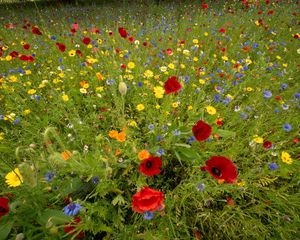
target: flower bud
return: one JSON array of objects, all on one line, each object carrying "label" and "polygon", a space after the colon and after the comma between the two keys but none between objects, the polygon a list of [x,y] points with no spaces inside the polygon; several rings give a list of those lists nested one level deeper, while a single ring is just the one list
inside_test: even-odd
[{"label": "flower bud", "polygon": [[121,81],[119,84],[119,88],[118,86],[119,92],[122,94],[120,95],[125,95],[127,92],[127,86],[125,82]]}]

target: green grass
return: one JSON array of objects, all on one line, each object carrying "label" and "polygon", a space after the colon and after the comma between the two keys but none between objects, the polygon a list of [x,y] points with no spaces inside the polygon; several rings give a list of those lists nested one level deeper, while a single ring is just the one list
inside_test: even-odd
[{"label": "green grass", "polygon": [[[299,40],[294,37],[297,33],[296,2],[290,2],[265,4],[247,9],[238,0],[223,4],[209,3],[209,8],[203,11],[200,2],[175,3],[166,0],[158,6],[153,3],[122,3],[90,4],[81,2],[78,6],[49,4],[46,8],[38,4],[24,5],[2,5],[0,9],[0,46],[3,50],[0,59],[0,101],[1,197],[9,196],[10,213],[0,218],[0,239],[15,239],[17,234],[24,233],[26,239],[66,239],[71,237],[62,229],[73,218],[64,214],[62,209],[70,202],[76,202],[83,206],[78,215],[82,220],[77,229],[85,232],[85,239],[150,239],[199,239],[199,233],[205,239],[296,239],[299,235],[299,154],[299,99],[295,94],[300,92],[298,59],[299,53]],[[132,197],[143,185],[164,192],[164,209],[155,213],[154,218],[148,221],[132,210]],[[211,156],[225,156],[233,161],[238,171],[238,177],[234,184],[220,183],[201,168]],[[163,149],[161,174],[147,178],[138,170],[140,161],[137,154],[145,148],[155,157]],[[213,127],[209,141],[189,143],[193,126],[200,118]],[[170,76],[177,76],[183,88],[178,94],[164,94],[162,98],[156,98],[153,92],[154,87],[163,85]],[[23,183],[17,187],[9,187],[5,181],[6,174],[18,167],[23,177]],[[120,142],[108,136],[110,130],[121,130],[126,126],[126,141]],[[7,57],[13,51],[26,55],[35,54],[33,63]],[[120,37],[118,30],[122,25],[139,44]],[[288,152],[293,160],[292,164],[283,163],[281,156],[283,151]],[[263,143],[253,141],[258,137],[273,143],[272,149],[263,148]],[[118,86],[122,79],[129,88],[125,95],[120,94]],[[91,49],[82,42],[83,36],[91,38],[94,42]],[[65,162],[60,155],[65,151],[70,151],[72,157]],[[50,171],[55,174],[51,183],[45,180],[45,174]],[[70,30],[76,21],[79,25],[78,31],[72,37]],[[135,68],[124,70],[120,65],[135,62]],[[83,55],[69,56],[68,51],[79,49]],[[37,26],[43,35],[33,35],[31,26]],[[58,42],[66,45],[66,52],[60,52],[56,46]],[[206,106],[213,106],[217,111],[215,115],[208,114]],[[272,98],[264,98],[264,90],[272,91]],[[143,74],[150,69],[154,75],[148,79]],[[278,170],[270,170],[269,163],[277,163]],[[142,112],[135,109],[138,103],[146,106]],[[292,128],[289,132],[283,129],[284,124],[290,124]],[[198,184],[205,184],[205,189],[196,191]],[[99,28],[100,34],[91,33],[91,28]],[[223,126],[216,125],[217,118],[222,118]],[[23,43],[31,44],[28,50],[23,49]],[[230,197],[234,202],[233,207],[226,202]],[[172,49],[173,55],[166,55],[167,48]],[[96,59],[96,63],[88,63],[89,57]],[[21,27],[30,22],[28,31]],[[162,66],[167,66],[167,73],[160,70]],[[261,17],[263,26],[255,24]],[[99,178],[99,183],[93,184],[94,177]],[[97,73],[101,73],[103,80],[98,80]],[[225,34],[218,32],[222,27],[226,30]],[[62,99],[67,94],[68,102]],[[263,14],[257,14],[264,7]],[[267,14],[271,9],[275,13]],[[221,100],[216,100],[217,93]]]}]

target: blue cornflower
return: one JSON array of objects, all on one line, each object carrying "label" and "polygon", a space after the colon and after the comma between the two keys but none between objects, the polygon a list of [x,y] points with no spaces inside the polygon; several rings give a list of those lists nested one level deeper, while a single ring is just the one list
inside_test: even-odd
[{"label": "blue cornflower", "polygon": [[263,93],[264,98],[271,98],[272,96],[272,92],[268,90],[264,90]]},{"label": "blue cornflower", "polygon": [[288,132],[292,130],[292,126],[289,124],[287,123],[283,125],[283,129]]},{"label": "blue cornflower", "polygon": [[294,96],[296,98],[300,98],[300,93],[295,93]]},{"label": "blue cornflower", "polygon": [[77,213],[78,215],[78,213],[82,207],[80,204],[76,203],[72,203],[68,204],[67,206],[65,206],[63,210],[64,210],[64,214],[71,216],[75,216]]},{"label": "blue cornflower", "polygon": [[53,172],[48,171],[45,175],[44,177],[47,182],[52,182],[53,178],[55,175],[55,173]]},{"label": "blue cornflower", "polygon": [[240,115],[243,119],[247,119],[248,117],[246,113],[242,112],[241,111]]},{"label": "blue cornflower", "polygon": [[0,114],[0,120],[3,120],[4,119],[4,115]]},{"label": "blue cornflower", "polygon": [[91,180],[94,185],[97,185],[100,181],[99,177],[98,176],[94,176]]},{"label": "blue cornflower", "polygon": [[56,36],[51,36],[51,40],[56,40],[57,39]]},{"label": "blue cornflower", "polygon": [[272,170],[277,170],[278,169],[278,165],[277,164],[273,162],[274,163],[270,163],[269,165],[269,169]]},{"label": "blue cornflower", "polygon": [[180,136],[181,134],[180,130],[177,129],[173,131],[173,134],[176,136]]},{"label": "blue cornflower", "polygon": [[138,82],[138,87],[142,87],[143,85],[143,83],[142,82]]},{"label": "blue cornflower", "polygon": [[149,124],[148,127],[149,130],[153,130],[154,129],[154,125],[153,124]]},{"label": "blue cornflower", "polygon": [[160,142],[161,141],[163,137],[160,135],[157,136],[157,141]]},{"label": "blue cornflower", "polygon": [[205,187],[205,184],[201,183],[200,183],[198,184],[197,184],[196,188],[197,192],[202,191],[204,191]]},{"label": "blue cornflower", "polygon": [[144,214],[144,219],[146,220],[150,220],[154,217],[154,213],[149,211],[146,211]]},{"label": "blue cornflower", "polygon": [[155,153],[159,156],[161,156],[165,154],[165,153],[164,149],[160,149]]},{"label": "blue cornflower", "polygon": [[195,136],[192,136],[188,138],[188,143],[191,144],[196,140]]},{"label": "blue cornflower", "polygon": [[284,82],[281,86],[282,91],[283,90],[287,88],[289,86],[285,83]]},{"label": "blue cornflower", "polygon": [[16,118],[13,122],[16,126],[18,124],[22,121],[21,120],[20,118]]}]

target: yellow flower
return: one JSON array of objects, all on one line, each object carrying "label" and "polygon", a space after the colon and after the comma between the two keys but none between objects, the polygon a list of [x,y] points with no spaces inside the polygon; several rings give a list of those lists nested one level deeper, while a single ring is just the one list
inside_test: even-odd
[{"label": "yellow flower", "polygon": [[12,56],[8,55],[7,55],[5,59],[7,60],[5,61],[11,61],[12,60]]},{"label": "yellow flower", "polygon": [[158,103],[155,107],[156,109],[160,109],[160,105]]},{"label": "yellow flower", "polygon": [[160,86],[156,86],[155,88],[154,86],[154,93],[156,98],[163,98],[163,96],[165,92],[164,88]]},{"label": "yellow flower", "polygon": [[160,71],[164,72],[167,71],[167,67],[166,66],[162,66],[161,68],[160,66]]},{"label": "yellow flower", "polygon": [[75,50],[71,50],[68,52],[69,56],[74,57],[76,55],[76,51]]},{"label": "yellow flower", "polygon": [[227,61],[228,61],[228,57],[226,56],[222,56],[222,60]]},{"label": "yellow flower", "polygon": [[168,63],[168,67],[171,69],[175,69],[175,65],[172,63],[170,63],[169,65]]},{"label": "yellow flower", "polygon": [[0,132],[0,141],[4,140],[4,133],[2,132]]},{"label": "yellow flower", "polygon": [[211,106],[207,106],[206,109],[207,113],[211,115],[217,114],[216,113],[216,109],[215,108]]},{"label": "yellow flower", "polygon": [[194,56],[193,61],[197,62],[199,60],[196,56],[195,58]]},{"label": "yellow flower", "polygon": [[140,111],[144,110],[145,108],[143,104],[138,104],[136,107],[137,110]]},{"label": "yellow flower", "polygon": [[135,63],[133,62],[129,62],[127,65],[129,69],[131,69],[135,68]]},{"label": "yellow flower", "polygon": [[21,174],[18,168],[15,168],[14,170],[10,172],[5,176],[6,182],[7,183],[9,187],[15,187],[20,186],[23,181],[22,175]]},{"label": "yellow flower", "polygon": [[173,108],[177,108],[179,106],[178,102],[173,102],[172,105]]},{"label": "yellow flower", "polygon": [[144,76],[147,78],[152,78],[153,76],[153,72],[151,70],[147,70],[144,72]]},{"label": "yellow flower", "polygon": [[98,44],[102,44],[103,40],[102,42],[102,39],[99,38],[97,41]]},{"label": "yellow flower", "polygon": [[193,108],[190,104],[187,109],[188,110],[192,110]]},{"label": "yellow flower", "polygon": [[96,88],[96,92],[100,92],[104,91],[104,87],[103,86],[99,86],[97,87]]},{"label": "yellow flower", "polygon": [[291,164],[292,164],[293,161],[289,153],[288,153],[284,151],[282,151],[281,158],[281,159],[284,163]]},{"label": "yellow flower", "polygon": [[135,127],[137,127],[137,125],[136,121],[132,120],[131,122],[130,120],[130,126]]},{"label": "yellow flower", "polygon": [[84,88],[80,88],[80,92],[84,94],[88,93],[86,92],[88,91]]},{"label": "yellow flower", "polygon": [[23,115],[27,115],[30,114],[31,110],[29,109],[27,109],[23,111]]},{"label": "yellow flower", "polygon": [[257,137],[252,140],[257,143],[262,144],[264,141],[262,137]]},{"label": "yellow flower", "polygon": [[68,95],[64,94],[63,96],[62,94],[62,100],[66,102],[70,99],[69,98]]},{"label": "yellow flower", "polygon": [[196,44],[198,44],[199,43],[198,39],[193,39],[193,43]]},{"label": "yellow flower", "polygon": [[204,85],[205,84],[205,80],[201,79],[199,81],[200,84]]},{"label": "yellow flower", "polygon": [[36,90],[34,89],[30,89],[30,91],[29,89],[27,93],[31,95],[35,94],[36,92]]},{"label": "yellow flower", "polygon": [[206,32],[204,32],[204,36],[208,36],[208,33]]}]

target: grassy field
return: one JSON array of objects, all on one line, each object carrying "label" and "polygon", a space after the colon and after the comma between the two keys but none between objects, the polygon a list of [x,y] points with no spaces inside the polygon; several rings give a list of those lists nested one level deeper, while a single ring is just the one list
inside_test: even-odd
[{"label": "grassy field", "polygon": [[76,6],[57,3],[28,3],[0,4],[0,187],[0,239],[197,239],[300,239],[299,199],[300,167],[299,129],[300,125],[299,42],[299,4],[295,1],[249,1],[206,2],[192,1],[162,1],[158,6],[152,1],[95,3],[79,1]]}]

